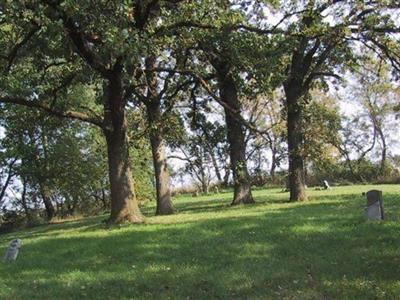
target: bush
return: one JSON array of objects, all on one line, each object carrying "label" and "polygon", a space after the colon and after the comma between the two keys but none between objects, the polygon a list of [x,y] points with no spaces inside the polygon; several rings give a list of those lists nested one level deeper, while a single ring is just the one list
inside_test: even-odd
[{"label": "bush", "polygon": [[16,211],[7,210],[3,208],[0,220],[0,233],[4,233],[9,232],[15,229],[20,228],[27,223],[24,216]]}]

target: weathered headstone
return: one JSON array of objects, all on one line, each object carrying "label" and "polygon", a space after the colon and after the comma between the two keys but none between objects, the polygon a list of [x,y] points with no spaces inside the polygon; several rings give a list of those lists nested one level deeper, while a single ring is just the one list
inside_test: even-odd
[{"label": "weathered headstone", "polygon": [[14,239],[10,244],[6,252],[4,257],[4,261],[15,261],[18,255],[19,249],[21,248],[22,244],[22,240],[18,239]]},{"label": "weathered headstone", "polygon": [[324,180],[323,182],[323,186],[325,190],[330,190],[331,188],[327,180]]},{"label": "weathered headstone", "polygon": [[371,190],[366,193],[367,199],[366,218],[372,220],[383,220],[384,218],[384,211],[382,195],[382,191],[376,190]]}]

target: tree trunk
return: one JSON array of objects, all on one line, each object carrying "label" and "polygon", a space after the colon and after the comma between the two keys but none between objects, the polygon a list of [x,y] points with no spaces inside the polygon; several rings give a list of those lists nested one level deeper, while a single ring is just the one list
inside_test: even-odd
[{"label": "tree trunk", "polygon": [[[41,137],[41,144],[43,151],[43,158],[38,147],[39,146],[34,146],[36,159],[35,162],[37,171],[35,175],[39,189],[40,195],[41,195],[46,212],[46,217],[47,221],[51,221],[56,214],[56,210],[52,201],[52,191],[49,185],[49,175],[50,171],[48,157],[48,141],[45,127],[42,125],[40,139]],[[30,132],[30,138],[32,142],[34,138],[32,131]]]},{"label": "tree trunk", "polygon": [[381,175],[384,175],[386,165],[387,147],[386,140],[382,130],[381,127],[377,127],[377,131],[380,137],[382,145],[382,149],[380,167],[380,171]]},{"label": "tree trunk", "polygon": [[217,69],[218,75],[218,82],[221,100],[222,101],[229,105],[230,109],[225,108],[225,116],[227,128],[227,137],[229,145],[230,161],[234,182],[234,197],[231,205],[235,205],[243,203],[248,204],[255,203],[251,191],[251,181],[248,173],[246,159],[246,148],[244,131],[240,122],[235,118],[234,114],[240,114],[241,106],[238,99],[236,86],[233,77],[228,73]]},{"label": "tree trunk", "polygon": [[52,193],[50,188],[45,184],[43,179],[40,174],[39,177],[39,184],[38,182],[40,192],[46,212],[46,217],[48,221],[51,221],[55,215],[55,208],[52,202],[51,197]]},{"label": "tree trunk", "polygon": [[275,172],[277,164],[276,161],[277,160],[276,157],[276,153],[273,149],[272,151],[271,164],[270,170],[270,174],[272,183],[275,183]]},{"label": "tree trunk", "polygon": [[209,195],[209,186],[207,178],[204,172],[202,170],[201,175],[202,180],[201,183],[202,193],[207,195],[208,193]]},{"label": "tree trunk", "polygon": [[12,171],[13,166],[17,160],[18,159],[14,159],[9,165],[8,168],[9,168],[7,177],[3,186],[1,189],[0,194],[0,209],[3,202],[3,199],[4,197],[9,184],[10,184],[11,180],[13,176],[13,169]]},{"label": "tree trunk", "polygon": [[162,115],[159,101],[153,101],[146,103],[147,113],[149,125],[151,129],[150,134],[150,138],[156,184],[157,202],[156,215],[166,215],[173,214],[174,211],[171,199],[170,184],[170,177],[167,164],[166,148],[165,141],[163,137],[161,123],[162,125]]},{"label": "tree trunk", "polygon": [[219,168],[217,160],[213,151],[211,147],[210,146],[209,152],[212,162],[217,178],[218,182],[219,185],[222,181],[222,177]]},{"label": "tree trunk", "polygon": [[[156,214],[159,215],[166,215],[173,214],[174,211],[171,199],[170,182],[170,177],[167,163],[166,148],[166,144],[163,135],[163,118],[161,106],[161,100],[157,89],[159,83],[155,74],[151,72],[146,74],[146,79],[148,86],[146,100],[142,102],[146,105],[148,124],[150,128],[150,140],[152,151],[155,178],[156,184],[157,203]],[[152,56],[148,56],[145,61],[146,67],[150,69],[156,66],[156,58]]]},{"label": "tree trunk", "polygon": [[79,204],[81,201],[80,202],[80,197],[78,196],[73,196],[72,201],[72,205],[70,211],[69,210],[70,215],[74,215],[77,209]]},{"label": "tree trunk", "polygon": [[101,199],[103,207],[104,212],[105,211],[109,209],[109,205],[105,194],[105,189],[103,188],[101,188]]},{"label": "tree trunk", "polygon": [[223,182],[223,186],[226,187],[230,186],[229,185],[229,179],[231,170],[230,165],[231,164],[227,164],[224,169],[225,171]]},{"label": "tree trunk", "polygon": [[303,135],[302,120],[302,108],[298,94],[295,88],[290,86],[285,86],[286,99],[287,103],[287,126],[289,163],[289,179],[290,201],[302,201],[307,200],[307,197],[305,187],[305,183],[304,162],[302,152]]},{"label": "tree trunk", "polygon": [[204,165],[203,157],[204,157],[205,152],[203,148],[201,148],[199,154],[199,158],[197,162],[199,171],[200,173],[201,189],[203,194],[208,194],[209,190],[209,188],[207,176]]},{"label": "tree trunk", "polygon": [[144,221],[144,218],[140,211],[134,189],[134,183],[131,170],[129,155],[129,141],[127,133],[128,125],[125,113],[125,102],[123,98],[122,80],[119,73],[114,73],[113,77],[109,82],[105,99],[105,122],[104,133],[106,138],[108,158],[109,178],[111,189],[111,213],[108,222],[110,224],[127,222],[140,223]]},{"label": "tree trunk", "polygon": [[27,185],[27,181],[25,177],[22,178],[23,188],[21,198],[21,203],[25,213],[26,218],[26,222],[27,226],[32,226],[33,224],[32,216],[29,208],[26,201]]}]

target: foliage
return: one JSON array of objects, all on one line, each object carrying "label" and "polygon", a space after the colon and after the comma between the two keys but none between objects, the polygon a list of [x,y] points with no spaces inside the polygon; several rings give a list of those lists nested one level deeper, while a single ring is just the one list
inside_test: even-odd
[{"label": "foliage", "polygon": [[[89,215],[108,210],[110,201],[108,187],[106,145],[101,132],[96,128],[77,122],[62,122],[37,112],[18,107],[14,107],[3,111],[1,120],[5,133],[4,137],[0,140],[0,144],[5,151],[2,156],[18,160],[14,167],[14,173],[19,179],[13,188],[17,190],[23,177],[29,184],[28,205],[32,209],[42,206],[37,198],[40,197],[39,179],[45,180],[52,191],[52,202],[59,208],[58,217],[64,217],[74,214],[82,214]],[[148,142],[142,133],[142,138],[135,140],[132,144],[132,156],[142,163],[133,165],[139,199],[144,200],[154,199],[153,185],[150,178],[152,167]],[[14,199],[15,208],[20,208],[22,204]],[[139,116],[132,116],[131,121],[135,123]]]}]

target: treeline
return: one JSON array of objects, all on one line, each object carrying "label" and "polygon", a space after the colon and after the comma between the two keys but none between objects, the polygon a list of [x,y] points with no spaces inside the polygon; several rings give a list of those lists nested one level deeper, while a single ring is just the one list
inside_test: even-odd
[{"label": "treeline", "polygon": [[[186,171],[199,180],[205,192],[213,173],[221,183],[229,184],[230,175],[234,192],[232,204],[254,203],[251,188],[255,176],[262,175],[266,149],[271,153],[269,174],[273,181],[277,169],[288,160],[288,183],[291,201],[307,200],[305,187],[309,169],[323,171],[332,168],[325,164],[331,159],[343,160],[344,168],[362,180],[370,179],[358,168],[379,145],[381,150],[379,174],[385,175],[390,164],[386,130],[398,108],[392,96],[398,95],[395,82],[400,63],[400,50],[396,35],[400,30],[394,17],[400,6],[394,1],[354,2],[340,1],[187,1],[183,0],[147,1],[80,1],[39,0],[6,2],[0,5],[0,65],[2,73],[0,84],[1,125],[4,131],[1,141],[2,186],[0,201],[4,201],[7,190],[17,189],[12,201],[32,219],[35,211],[44,206],[47,220],[80,211],[110,210],[109,223],[144,222],[139,206],[139,200],[157,198],[156,214],[173,214],[168,148],[175,150],[175,158],[186,162]],[[336,95],[356,102],[361,113],[350,116],[347,127],[338,111],[337,101],[329,97],[328,91],[345,87],[345,78],[349,78],[348,91]]]}]

